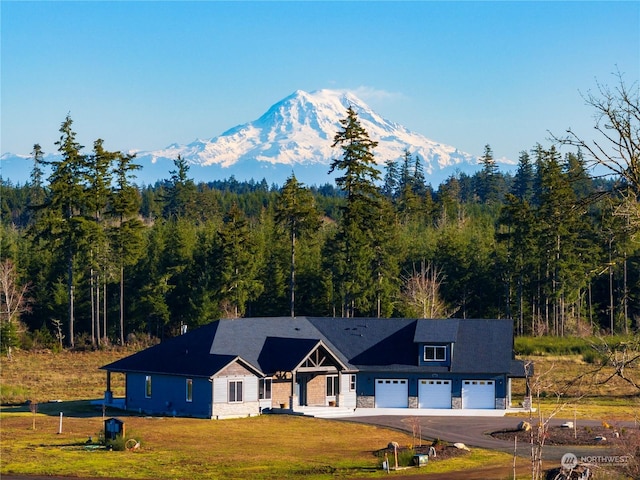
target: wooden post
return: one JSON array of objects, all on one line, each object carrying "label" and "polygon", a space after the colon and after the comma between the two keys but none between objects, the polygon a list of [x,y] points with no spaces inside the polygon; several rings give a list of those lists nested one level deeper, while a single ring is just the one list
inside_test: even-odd
[{"label": "wooden post", "polygon": [[397,443],[394,442],[394,452],[395,466],[395,470],[398,470],[398,450],[397,452],[398,447]]}]

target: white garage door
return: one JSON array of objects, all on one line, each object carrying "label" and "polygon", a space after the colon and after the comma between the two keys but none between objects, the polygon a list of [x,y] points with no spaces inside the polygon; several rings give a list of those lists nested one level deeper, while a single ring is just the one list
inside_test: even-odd
[{"label": "white garage door", "polygon": [[462,408],[475,409],[495,409],[495,381],[491,380],[464,380],[462,383]]},{"label": "white garage door", "polygon": [[408,408],[408,379],[376,379],[375,388],[375,407],[380,408]]},{"label": "white garage door", "polygon": [[451,409],[451,380],[444,380],[426,379],[424,380],[419,380],[419,387],[418,391],[419,403],[419,408],[434,408]]}]

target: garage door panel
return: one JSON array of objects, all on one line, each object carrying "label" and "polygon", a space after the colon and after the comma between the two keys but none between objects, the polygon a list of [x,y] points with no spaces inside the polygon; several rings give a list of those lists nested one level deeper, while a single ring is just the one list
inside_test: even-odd
[{"label": "garage door panel", "polygon": [[462,408],[473,409],[495,409],[495,380],[463,380],[462,385]]},{"label": "garage door panel", "polygon": [[445,380],[425,379],[418,382],[419,388],[418,392],[419,402],[419,408],[428,408],[451,409],[451,396],[452,384],[451,380]]},{"label": "garage door panel", "polygon": [[376,379],[375,388],[375,408],[408,408],[408,379]]}]

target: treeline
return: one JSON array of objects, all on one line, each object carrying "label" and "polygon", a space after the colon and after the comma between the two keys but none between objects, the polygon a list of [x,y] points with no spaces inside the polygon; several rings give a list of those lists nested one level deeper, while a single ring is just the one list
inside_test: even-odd
[{"label": "treeline", "polygon": [[99,139],[88,154],[76,141],[71,118],[67,117],[60,128],[59,159],[45,166],[40,146],[34,145],[31,179],[24,185],[2,184],[1,260],[2,264],[2,345],[89,346],[126,342],[141,334],[163,338],[221,317],[294,315],[512,318],[518,335],[584,335],[598,332],[629,333],[640,315],[640,247],[632,241],[633,227],[623,213],[619,181],[590,178],[580,150],[562,155],[553,147],[534,146],[520,155],[517,171],[512,175],[499,172],[490,146],[486,145],[480,171],[474,175],[456,174],[435,189],[427,182],[420,157],[407,151],[402,159],[387,161],[381,171],[376,167],[375,147],[350,108],[333,143],[337,153],[329,171],[337,173],[336,185],[304,186],[292,175],[282,187],[233,179],[197,184],[189,177],[189,164],[178,156],[168,179],[151,186],[137,187],[135,156],[105,150]]}]

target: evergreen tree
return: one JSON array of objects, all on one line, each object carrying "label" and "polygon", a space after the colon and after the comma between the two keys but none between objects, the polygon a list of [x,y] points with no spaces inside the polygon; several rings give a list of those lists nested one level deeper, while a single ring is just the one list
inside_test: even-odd
[{"label": "evergreen tree", "polygon": [[[498,225],[497,239],[505,246],[507,269],[506,276],[508,292],[508,311],[516,321],[517,333],[521,335],[536,333],[529,301],[535,294],[535,285],[533,281],[535,270],[535,260],[538,255],[536,241],[538,235],[536,213],[525,199],[520,198],[514,194],[507,194],[504,205],[501,210]],[[525,325],[526,317],[531,320]],[[515,295],[512,293],[515,284]]]},{"label": "evergreen tree", "polygon": [[314,203],[314,199],[310,191],[297,181],[295,175],[291,175],[287,180],[279,196],[276,200],[275,215],[276,223],[285,229],[288,234],[290,242],[290,274],[289,281],[290,303],[290,313],[291,317],[295,317],[295,279],[296,241],[297,237],[306,231],[319,228],[319,215]]},{"label": "evergreen tree", "polygon": [[111,260],[104,217],[109,203],[109,197],[111,185],[111,170],[112,162],[118,157],[118,152],[110,152],[104,149],[102,138],[94,142],[93,154],[87,156],[86,188],[88,210],[91,214],[88,231],[90,248],[88,255],[90,274],[91,318],[91,336],[93,345],[101,342],[101,338],[106,341],[107,333],[106,308],[102,309],[103,317],[102,338],[100,334],[100,322],[101,302],[101,294],[107,285]]},{"label": "evergreen tree", "polygon": [[382,194],[386,197],[391,200],[395,199],[398,193],[399,179],[399,175],[398,165],[396,161],[392,160],[387,160],[385,163],[385,172],[382,189]]},{"label": "evergreen tree", "polygon": [[588,250],[591,246],[585,237],[589,231],[589,227],[583,220],[583,212],[578,203],[567,174],[563,173],[563,168],[555,146],[544,152],[539,174],[540,180],[540,206],[538,210],[538,221],[540,229],[538,248],[541,253],[539,271],[541,272],[544,298],[540,308],[547,330],[556,335],[565,335],[570,320],[573,328],[580,315],[567,316],[568,307],[575,304],[586,281],[586,273],[591,266],[584,264],[589,258]]},{"label": "evergreen tree", "polygon": [[499,201],[499,173],[496,161],[495,161],[491,147],[487,144],[485,147],[484,153],[480,160],[483,166],[481,171],[478,175],[478,181],[477,192],[480,202],[485,203],[495,203]]},{"label": "evergreen tree", "polygon": [[399,190],[397,202],[397,209],[400,216],[405,223],[413,219],[420,210],[421,204],[417,191],[414,166],[416,166],[408,149],[404,153],[402,164],[399,184],[398,186]]},{"label": "evergreen tree", "polygon": [[164,203],[163,216],[166,218],[177,218],[188,217],[193,218],[193,213],[195,209],[196,193],[197,189],[192,179],[188,178],[189,165],[186,160],[179,156],[173,161],[176,169],[169,172],[171,176],[170,180],[167,182],[166,191],[163,196]]},{"label": "evergreen tree", "polygon": [[76,134],[72,128],[73,121],[68,115],[60,128],[61,137],[56,143],[61,158],[51,162],[52,171],[49,180],[49,198],[47,204],[49,212],[48,218],[49,224],[48,228],[54,242],[54,248],[61,248],[65,253],[67,284],[68,318],[68,342],[73,348],[75,340],[74,324],[75,320],[74,305],[74,274],[77,256],[83,246],[86,246],[87,220],[86,222],[87,199],[84,181],[87,175],[87,165],[86,156],[81,153],[82,147],[76,140]]},{"label": "evergreen tree", "polygon": [[110,214],[116,220],[110,231],[114,252],[118,261],[119,279],[119,341],[122,346],[125,341],[125,296],[124,292],[125,280],[124,273],[125,267],[134,265],[142,254],[144,225],[138,216],[141,203],[140,193],[132,182],[135,177],[134,172],[142,167],[134,163],[135,155],[124,154],[120,153],[117,157],[114,171],[115,181],[111,194],[111,207]]},{"label": "evergreen tree", "polygon": [[251,235],[248,222],[244,213],[235,204],[230,209],[225,216],[223,225],[219,233],[219,242],[216,254],[216,270],[219,276],[218,288],[223,312],[226,316],[233,318],[241,317],[245,314],[247,303],[257,298],[263,290],[264,286],[257,276],[259,265],[256,257],[257,251],[255,243]]},{"label": "evergreen tree", "polygon": [[414,157],[414,162],[412,180],[413,191],[417,196],[422,197],[426,194],[427,189],[423,166],[419,156],[417,153]]},{"label": "evergreen tree", "polygon": [[514,196],[521,201],[530,202],[533,194],[534,173],[529,154],[525,151],[521,152],[519,157],[518,166],[511,191]]},{"label": "evergreen tree", "polygon": [[357,311],[368,312],[375,311],[375,284],[372,280],[370,267],[373,261],[372,238],[377,233],[371,229],[379,215],[382,197],[375,183],[380,179],[380,174],[375,165],[373,150],[378,143],[371,140],[367,132],[361,125],[354,110],[349,106],[346,118],[340,121],[343,128],[334,137],[333,147],[340,147],[343,155],[331,163],[329,174],[338,169],[344,173],[336,179],[336,184],[346,193],[346,203],[342,210],[342,215],[337,238],[340,259],[336,259],[338,289],[342,296],[341,307],[346,317],[355,316]]}]

